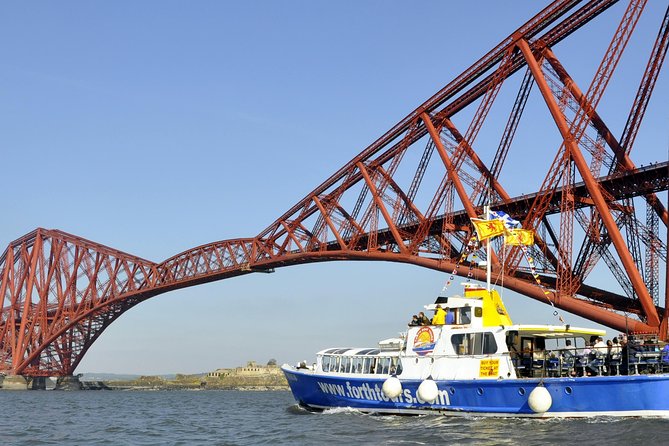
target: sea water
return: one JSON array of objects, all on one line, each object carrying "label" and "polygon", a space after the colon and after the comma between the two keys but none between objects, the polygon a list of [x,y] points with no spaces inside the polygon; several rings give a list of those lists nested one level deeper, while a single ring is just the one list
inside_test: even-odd
[{"label": "sea water", "polygon": [[585,444],[590,445],[665,444],[669,438],[669,420],[601,418],[591,419],[539,420],[504,418],[424,416],[383,416],[365,415],[353,410],[339,409],[316,414],[301,410],[287,391],[263,392],[219,391],[204,390],[200,391],[91,391],[69,392],[45,391],[0,391],[0,445],[246,445],[269,444],[280,445],[353,444],[422,445],[441,444],[506,445]]}]

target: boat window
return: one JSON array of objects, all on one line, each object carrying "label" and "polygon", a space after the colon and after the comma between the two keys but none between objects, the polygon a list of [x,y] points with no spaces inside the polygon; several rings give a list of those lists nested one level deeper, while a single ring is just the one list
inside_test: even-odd
[{"label": "boat window", "polygon": [[397,375],[401,374],[402,370],[401,361],[400,362],[398,357],[393,357],[391,361],[390,371],[390,374],[397,374]]},{"label": "boat window", "polygon": [[451,337],[451,341],[455,352],[459,355],[471,355],[492,354],[497,352],[497,345],[493,334],[489,332],[482,333],[474,333],[456,334]]},{"label": "boat window", "polygon": [[333,348],[329,349],[323,352],[326,354],[335,352],[338,349],[336,348]]},{"label": "boat window", "polygon": [[337,358],[333,356],[330,356],[329,362],[328,366],[327,371],[334,372],[336,372],[337,363],[336,360]]},{"label": "boat window", "polygon": [[369,373],[370,358],[366,357],[365,358],[361,358],[362,370],[361,374],[362,373]]},{"label": "boat window", "polygon": [[322,359],[322,369],[324,372],[328,372],[330,369],[330,363],[331,357],[329,356],[323,356]]},{"label": "boat window", "polygon": [[493,334],[489,332],[483,334],[483,349],[482,354],[493,354],[497,352],[497,346],[495,338]]},{"label": "boat window", "polygon": [[388,357],[382,357],[378,359],[378,361],[376,371],[377,374],[389,374],[390,358]]},{"label": "boat window", "polygon": [[461,324],[470,324],[471,322],[471,307],[466,306],[468,307],[463,307],[459,309],[459,319],[458,323]]},{"label": "boat window", "polygon": [[352,373],[362,373],[362,368],[363,358],[359,357],[355,357],[352,361]]},{"label": "boat window", "polygon": [[350,359],[352,358],[345,356],[344,355],[341,359],[341,363],[340,370],[341,373],[348,373],[350,370]]}]

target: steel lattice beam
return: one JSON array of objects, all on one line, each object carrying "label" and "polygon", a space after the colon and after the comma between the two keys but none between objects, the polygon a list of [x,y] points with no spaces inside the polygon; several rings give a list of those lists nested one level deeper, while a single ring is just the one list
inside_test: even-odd
[{"label": "steel lattice beam", "polygon": [[[669,190],[668,162],[637,169],[631,160],[631,147],[659,73],[667,46],[667,20],[665,16],[620,144],[596,108],[646,1],[631,0],[589,91],[583,94],[552,48],[615,4],[615,0],[558,0],[553,2],[374,142],[255,237],[221,241],[193,248],[161,262],[148,261],[60,231],[38,229],[11,243],[0,259],[0,294],[4,300],[0,317],[0,371],[36,376],[71,375],[88,349],[106,328],[123,313],[146,299],[176,289],[296,264],[340,260],[366,260],[404,262],[481,279],[482,272],[464,259],[468,272],[457,271],[472,233],[469,219],[480,214],[486,188],[492,190],[493,206],[526,223],[536,232],[538,242],[530,253],[535,259],[536,271],[520,265],[521,250],[511,249],[512,265],[502,264],[500,252],[493,251],[493,275],[504,278],[505,287],[545,303],[548,298],[555,306],[620,330],[654,332],[667,339],[667,293],[664,308],[656,301],[658,261],[666,260],[666,248],[655,227],[645,230],[636,220],[625,235],[641,242],[654,281],[649,294],[612,213],[630,218],[633,198],[645,198],[667,226],[666,208],[656,193]],[[513,140],[534,84],[563,138],[556,159],[543,186],[533,194],[511,197],[500,179],[508,154],[514,150]],[[527,67],[492,161],[487,165],[477,137],[490,119],[489,112],[510,77]],[[583,283],[600,257],[620,276],[622,270],[634,291],[625,295]],[[575,244],[570,221],[575,211],[588,235],[580,248]],[[418,151],[418,164],[410,170],[406,185],[401,175],[408,151]],[[457,113],[475,107],[468,125],[455,125]],[[583,252],[575,266],[571,261],[571,250]],[[610,167],[609,175],[599,177],[601,162]],[[558,235],[556,223],[564,229]],[[607,250],[612,243],[615,255]]]}]

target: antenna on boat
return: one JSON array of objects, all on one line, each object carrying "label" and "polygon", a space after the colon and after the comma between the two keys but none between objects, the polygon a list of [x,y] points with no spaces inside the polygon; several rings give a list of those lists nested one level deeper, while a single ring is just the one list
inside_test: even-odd
[{"label": "antenna on boat", "polygon": [[[491,240],[489,237],[486,241],[486,276],[487,290],[489,294],[491,291],[491,243],[490,245]],[[486,220],[490,220],[490,209],[489,202],[484,206],[485,218]]]}]

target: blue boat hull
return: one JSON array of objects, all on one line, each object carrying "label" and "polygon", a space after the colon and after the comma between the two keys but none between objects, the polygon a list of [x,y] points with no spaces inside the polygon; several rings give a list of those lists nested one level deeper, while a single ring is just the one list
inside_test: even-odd
[{"label": "blue boat hull", "polygon": [[[552,417],[585,417],[602,415],[615,416],[646,416],[669,417],[669,375],[600,376],[594,377],[492,380],[470,380],[436,381],[439,392],[437,399],[432,403],[422,402],[416,393],[421,380],[402,380],[402,393],[396,398],[390,399],[382,393],[384,378],[340,377],[299,370],[284,366],[283,370],[296,401],[304,407],[318,410],[339,407],[350,407],[366,412],[408,414],[441,413],[447,415],[474,414],[504,416]],[[544,385],[551,398],[550,408],[546,412],[536,413],[531,409],[528,401],[530,393],[539,385]]]}]

